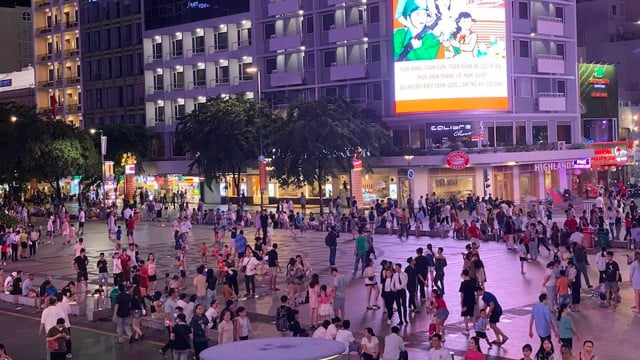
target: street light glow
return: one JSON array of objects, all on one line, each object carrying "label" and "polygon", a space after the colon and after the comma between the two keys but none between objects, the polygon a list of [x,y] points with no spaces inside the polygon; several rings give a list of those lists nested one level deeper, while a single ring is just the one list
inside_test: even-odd
[{"label": "street light glow", "polygon": [[18,119],[16,116],[11,116],[10,119],[10,121],[15,123]]},{"label": "street light glow", "polygon": [[250,67],[246,69],[246,72],[251,73],[257,73],[259,71],[257,67]]}]

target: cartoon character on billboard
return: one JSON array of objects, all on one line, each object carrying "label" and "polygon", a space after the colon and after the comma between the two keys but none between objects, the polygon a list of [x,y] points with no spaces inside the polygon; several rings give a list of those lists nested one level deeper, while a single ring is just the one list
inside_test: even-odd
[{"label": "cartoon character on billboard", "polygon": [[438,58],[441,41],[433,32],[440,22],[441,18],[429,11],[427,0],[400,0],[395,15],[396,18],[404,27],[395,30],[393,36],[394,59],[397,61],[430,60]]},{"label": "cartoon character on billboard", "polygon": [[433,4],[429,3],[429,6],[435,8],[437,16],[441,19],[438,25],[433,31],[439,38],[441,42],[441,46],[437,58],[440,59],[450,59],[456,55],[454,47],[449,41],[454,39],[453,34],[457,30],[457,25],[455,21],[455,16],[456,12],[452,9],[452,0],[430,0]]},{"label": "cartoon character on billboard", "polygon": [[453,35],[455,39],[450,42],[456,49],[456,58],[472,59],[472,58],[476,57],[477,45],[477,34],[471,30],[472,26],[475,21],[469,12],[461,12],[456,19],[457,29]]}]

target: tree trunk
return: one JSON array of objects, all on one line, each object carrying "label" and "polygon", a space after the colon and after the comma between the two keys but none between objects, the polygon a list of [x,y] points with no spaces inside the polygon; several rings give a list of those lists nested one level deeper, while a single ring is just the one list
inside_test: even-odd
[{"label": "tree trunk", "polygon": [[321,217],[323,215],[323,211],[324,207],[323,200],[324,199],[323,194],[323,178],[321,170],[319,166],[318,171],[318,177],[319,197],[320,208],[319,212]]}]

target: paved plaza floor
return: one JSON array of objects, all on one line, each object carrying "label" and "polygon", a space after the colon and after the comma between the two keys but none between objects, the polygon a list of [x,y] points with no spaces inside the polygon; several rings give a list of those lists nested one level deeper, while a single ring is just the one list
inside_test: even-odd
[{"label": "paved plaza floor", "polygon": [[[504,310],[500,326],[509,337],[509,341],[501,347],[494,347],[489,351],[483,343],[482,348],[488,359],[520,359],[522,344],[531,343],[536,349],[539,344],[537,338],[531,340],[528,335],[529,312],[541,291],[545,263],[548,259],[545,250],[539,262],[528,262],[525,266],[526,276],[520,276],[518,257],[501,243],[481,243],[480,253],[485,265],[488,280],[486,289],[496,295]],[[637,359],[637,335],[640,328],[640,318],[631,311],[633,294],[628,283],[628,269],[625,256],[627,250],[617,250],[615,257],[621,266],[624,282],[622,289],[622,302],[618,307],[604,308],[590,298],[591,291],[584,289],[582,293],[582,311],[573,314],[574,322],[583,338],[573,341],[579,344],[586,339],[594,340],[600,360]],[[451,239],[414,238],[400,240],[393,235],[375,235],[374,242],[378,261],[385,259],[405,264],[407,257],[414,256],[416,248],[431,243],[435,248],[443,246],[448,262],[445,279],[445,298],[451,314],[446,325],[446,346],[460,359],[466,347],[467,337],[463,335],[458,288],[465,242]],[[109,322],[88,322],[85,316],[72,318],[75,359],[119,359],[160,357],[156,350],[166,339],[162,331],[147,330],[149,341],[132,345],[117,345],[113,344],[115,325]],[[35,310],[0,302],[0,342],[6,345],[14,359],[44,359],[44,339],[37,336],[39,321]],[[342,233],[338,243],[337,267],[349,278],[346,305],[346,317],[351,320],[353,332],[358,340],[362,335],[364,327],[371,326],[379,337],[389,334],[389,328],[381,310],[366,310],[364,279],[350,277],[354,261],[352,236]],[[320,284],[331,284],[333,279],[329,276],[328,249],[324,243],[324,233],[311,231],[294,239],[289,231],[275,230],[273,239],[279,246],[280,261],[283,268],[288,258],[300,254],[320,278]],[[17,269],[35,273],[38,285],[46,275],[52,275],[57,288],[76,277],[71,265],[72,246],[61,246],[61,239],[57,237],[55,245],[40,245],[36,259],[23,260],[4,266],[5,274]],[[170,225],[141,222],[136,228],[135,239],[145,260],[147,252],[153,252],[157,255],[159,279],[166,272],[173,274],[177,272],[173,266],[173,239]],[[284,291],[274,294],[268,292],[267,279],[258,276],[258,299],[240,300],[240,305],[245,306],[255,326],[257,337],[280,336],[273,325],[275,310]],[[115,244],[106,237],[106,224],[97,221],[87,223],[84,238],[90,262],[90,289],[97,287],[97,270],[95,265],[99,252],[110,253]],[[410,315],[410,323],[401,330],[412,359],[424,359],[429,346],[427,330],[431,317],[424,312]],[[192,250],[188,256],[189,272],[188,285],[200,261],[196,250],[202,242],[212,243],[212,231],[209,226],[194,225],[190,242]],[[308,305],[300,305],[301,323],[309,325]],[[591,282],[597,283],[597,271],[590,265]],[[286,289],[282,273],[279,277],[279,288]],[[254,229],[246,228],[247,238],[252,239]],[[240,290],[243,295],[243,281],[239,278]],[[592,256],[589,263],[596,264]]]}]

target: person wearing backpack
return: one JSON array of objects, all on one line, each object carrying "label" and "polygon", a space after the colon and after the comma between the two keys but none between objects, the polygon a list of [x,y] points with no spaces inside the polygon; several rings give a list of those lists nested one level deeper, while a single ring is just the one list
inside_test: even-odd
[{"label": "person wearing backpack", "polygon": [[340,236],[334,224],[327,234],[325,238],[325,245],[329,247],[330,254],[329,255],[329,262],[331,267],[335,266],[335,262],[337,247],[337,240]]},{"label": "person wearing backpack", "polygon": [[290,331],[290,325],[293,320],[293,312],[292,308],[287,305],[288,299],[289,298],[285,295],[280,296],[281,304],[276,311],[276,322],[275,320],[276,329],[280,332],[285,332]]}]

